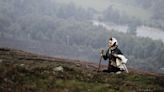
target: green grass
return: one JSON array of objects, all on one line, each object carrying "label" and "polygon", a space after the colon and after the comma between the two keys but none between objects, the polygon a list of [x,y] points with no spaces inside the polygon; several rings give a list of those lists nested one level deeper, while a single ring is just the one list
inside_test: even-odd
[{"label": "green grass", "polygon": [[92,92],[90,91],[95,92],[111,92],[112,90],[115,91],[112,89],[107,88],[111,85],[107,84],[95,83],[91,83],[83,82],[75,80],[58,80],[55,82],[58,87],[70,89],[77,90],[81,92],[81,91],[85,91]]}]

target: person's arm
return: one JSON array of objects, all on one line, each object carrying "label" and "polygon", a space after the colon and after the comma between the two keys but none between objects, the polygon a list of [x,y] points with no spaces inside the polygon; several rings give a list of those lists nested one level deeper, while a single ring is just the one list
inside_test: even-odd
[{"label": "person's arm", "polygon": [[109,58],[109,49],[107,50],[105,55],[102,55],[103,59],[106,60]]}]

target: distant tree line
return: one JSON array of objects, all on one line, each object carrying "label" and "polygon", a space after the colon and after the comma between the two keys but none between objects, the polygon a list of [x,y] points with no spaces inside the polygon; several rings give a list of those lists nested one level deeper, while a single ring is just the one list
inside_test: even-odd
[{"label": "distant tree line", "polygon": [[[91,9],[86,9],[80,8],[71,3],[67,5],[59,4],[51,0],[50,1],[44,0],[0,0],[0,38],[6,38],[15,39],[23,41],[36,41],[44,43],[49,44],[47,48],[43,48],[45,49],[54,55],[61,55],[73,57],[81,59],[89,60],[94,61],[98,61],[99,55],[99,49],[102,48],[107,49],[107,44],[108,40],[111,35],[117,38],[119,42],[119,46],[122,50],[125,55],[129,60],[128,64],[132,67],[139,68],[151,71],[160,71],[160,68],[164,66],[164,44],[160,41],[154,41],[148,38],[138,38],[138,37],[121,33],[107,30],[101,27],[97,27],[93,26],[91,22],[87,20],[92,18],[95,11]],[[50,49],[52,47],[58,47],[61,49],[54,49],[56,50]],[[115,16],[116,17],[113,21],[118,22],[117,18],[119,16]],[[108,16],[114,16],[110,13],[106,12]],[[117,14],[114,10],[112,14]],[[134,26],[136,25],[131,25]]]},{"label": "distant tree line", "polygon": [[[107,9],[103,11],[103,16],[102,20],[105,21],[113,22],[117,24],[128,24],[131,30],[132,27],[134,28],[138,26],[142,25],[146,25],[147,26],[159,28],[164,30],[164,10],[163,12],[164,6],[164,0],[154,0],[156,1],[152,0],[127,0],[125,1],[121,0],[124,2],[134,2],[130,4],[137,8],[139,8],[150,11],[151,13],[151,18],[148,20],[146,20],[144,21],[138,18],[132,16],[128,16],[125,12],[125,14],[120,13],[119,10],[114,9],[111,4]],[[134,26],[130,26],[130,24],[132,24],[136,26],[134,27]]]}]

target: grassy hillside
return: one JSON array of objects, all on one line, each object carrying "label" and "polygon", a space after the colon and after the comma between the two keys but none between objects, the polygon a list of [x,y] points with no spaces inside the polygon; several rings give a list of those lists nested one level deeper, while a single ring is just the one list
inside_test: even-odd
[{"label": "grassy hillside", "polygon": [[[4,48],[0,48],[0,92],[133,92],[141,92],[145,91],[152,92],[162,92],[164,89],[164,75],[160,74],[148,73],[131,70],[129,74],[127,74],[123,73],[118,75],[114,74],[104,73],[100,72],[96,72],[97,64],[84,62],[77,60],[72,60],[57,58],[48,57],[44,56],[36,55],[22,51]],[[57,72],[56,67],[61,66],[64,68],[63,71],[58,71]]]}]

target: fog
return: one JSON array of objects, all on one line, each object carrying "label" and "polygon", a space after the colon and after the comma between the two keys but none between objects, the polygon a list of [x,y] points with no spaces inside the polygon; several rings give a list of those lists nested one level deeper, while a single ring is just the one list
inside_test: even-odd
[{"label": "fog", "polygon": [[[142,25],[143,26],[138,26],[136,29],[136,36],[140,37],[144,37],[147,38],[147,37],[152,39],[153,40],[160,40],[164,42],[164,38],[163,34],[164,36],[164,31],[162,29],[154,28]],[[123,25],[111,24],[106,24],[106,23],[94,20],[92,22],[94,26],[100,26],[110,31],[110,30],[114,30],[119,32],[126,33],[128,32],[128,26],[127,25]]]},{"label": "fog", "polygon": [[[5,47],[19,49],[43,55],[58,57],[75,59],[84,60],[92,62],[98,62],[100,56],[99,50],[103,48],[105,51],[107,48],[107,44],[109,37],[113,36],[117,38],[119,42],[119,46],[125,55],[129,60],[128,67],[140,68],[149,71],[163,72],[162,70],[164,66],[163,59],[164,61],[164,45],[162,41],[164,40],[163,36],[164,32],[164,16],[163,18],[164,0],[99,0],[11,0],[0,0],[0,47],[7,48]],[[157,67],[152,66],[155,64]]]}]

